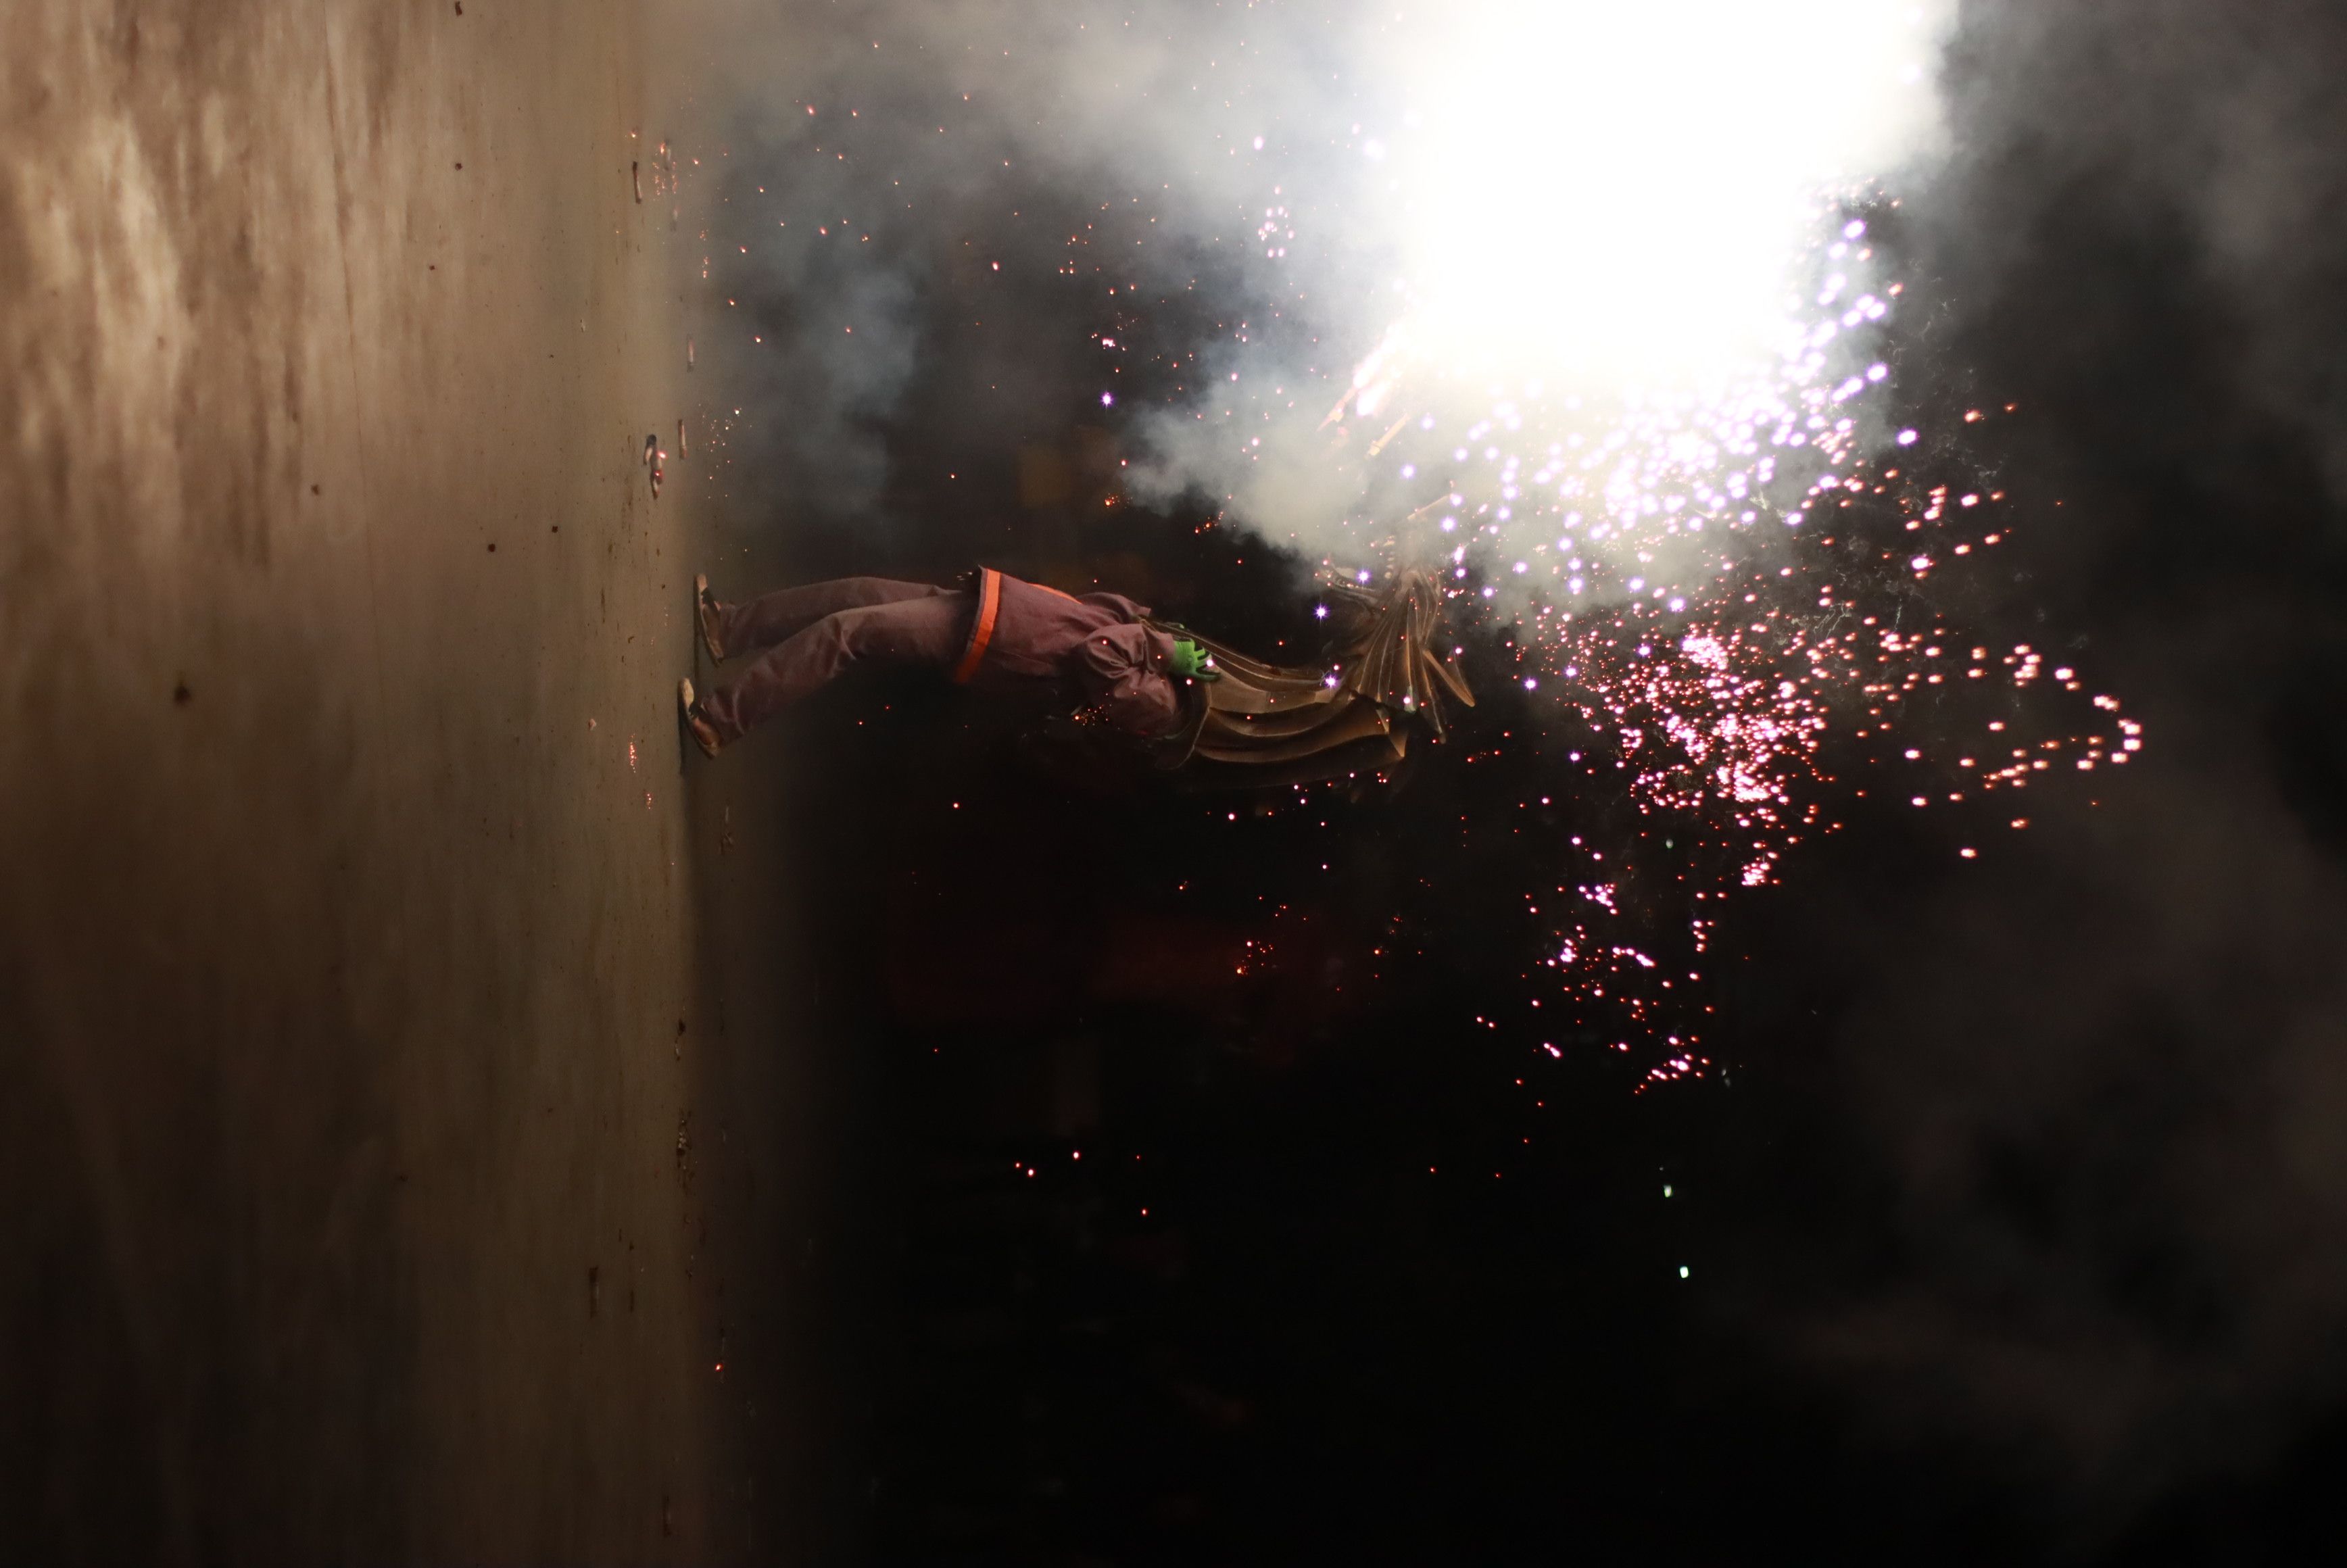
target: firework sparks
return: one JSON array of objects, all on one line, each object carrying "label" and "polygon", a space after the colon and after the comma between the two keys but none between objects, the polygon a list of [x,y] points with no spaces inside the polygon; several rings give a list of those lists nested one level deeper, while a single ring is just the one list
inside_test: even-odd
[{"label": "firework sparks", "polygon": [[[1984,810],[2021,830],[1996,792],[2044,787],[2055,774],[2125,764],[2142,751],[2142,729],[2110,695],[2088,695],[2080,672],[2026,644],[1996,650],[1962,636],[1925,600],[1922,584],[2006,540],[2006,497],[1979,481],[1961,453],[1881,418],[1870,395],[1890,378],[1876,353],[1901,285],[1866,281],[1875,260],[1863,218],[1840,214],[1811,255],[1818,313],[1791,326],[1775,364],[1702,389],[1623,397],[1548,396],[1532,382],[1454,414],[1456,379],[1410,360],[1397,332],[1363,364],[1327,427],[1365,424],[1398,450],[1363,480],[1379,512],[1407,520],[1378,542],[1393,566],[1436,558],[1461,610],[1498,629],[1545,718],[1544,748],[1563,752],[1583,808],[1620,820],[1573,839],[1542,939],[1559,1004],[1553,1031],[1644,1059],[1647,1083],[1704,1075],[1708,960],[1725,902],[1779,881],[1799,845],[1829,832],[1870,785],[1918,810]],[[1829,730],[1847,735],[1860,777],[1830,774],[1822,759]],[[1428,412],[1394,422],[1397,405]]]}]

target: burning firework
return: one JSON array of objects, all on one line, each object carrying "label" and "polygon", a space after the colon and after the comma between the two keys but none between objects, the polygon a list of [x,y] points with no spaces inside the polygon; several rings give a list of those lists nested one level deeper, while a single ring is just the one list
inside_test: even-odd
[{"label": "burning firework", "polygon": [[[2065,773],[2125,765],[2142,748],[2141,726],[2029,644],[1993,648],[1963,636],[1926,599],[1923,584],[2006,542],[2009,509],[1956,443],[1891,425],[1872,406],[1890,368],[1874,355],[1901,285],[1864,282],[1876,259],[1863,217],[1840,216],[1811,257],[1817,314],[1788,331],[1776,364],[1742,378],[1672,395],[1548,398],[1532,383],[1458,413],[1416,412],[1422,403],[1457,405],[1455,379],[1411,364],[1398,332],[1364,363],[1326,423],[1343,451],[1348,426],[1378,432],[1362,458],[1364,487],[1408,519],[1375,543],[1399,563],[1438,556],[1457,600],[1500,630],[1563,764],[1582,807],[1634,823],[1625,837],[1592,825],[1557,874],[1542,961],[1563,993],[1555,1034],[1652,1055],[1648,1082],[1703,1074],[1707,959],[1725,902],[1779,879],[1796,845],[1838,828],[1850,803],[1879,789],[1918,809],[1980,808]],[[1857,743],[1863,778],[1827,772],[1822,744],[1838,729]],[[2013,830],[2029,820],[2017,804],[1997,816]]]}]

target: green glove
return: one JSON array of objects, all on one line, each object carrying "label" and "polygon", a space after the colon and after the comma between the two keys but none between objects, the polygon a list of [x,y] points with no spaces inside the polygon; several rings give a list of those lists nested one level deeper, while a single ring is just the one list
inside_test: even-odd
[{"label": "green glove", "polygon": [[1188,640],[1177,640],[1174,646],[1174,654],[1169,663],[1176,675],[1209,682],[1222,679],[1220,671],[1213,667],[1210,655],[1195,642]]}]

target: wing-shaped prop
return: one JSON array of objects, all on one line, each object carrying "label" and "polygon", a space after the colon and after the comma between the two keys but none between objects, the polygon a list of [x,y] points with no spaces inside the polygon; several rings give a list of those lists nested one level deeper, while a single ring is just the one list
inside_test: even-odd
[{"label": "wing-shaped prop", "polygon": [[1376,589],[1341,581],[1328,585],[1326,595],[1337,630],[1326,664],[1316,668],[1268,664],[1188,628],[1166,627],[1208,649],[1221,680],[1202,683],[1193,692],[1194,712],[1183,736],[1157,747],[1156,765],[1182,767],[1182,784],[1195,787],[1276,787],[1388,767],[1402,758],[1413,729],[1438,740],[1445,731],[1445,703],[1474,704],[1443,631],[1443,592],[1434,579],[1413,569]]}]

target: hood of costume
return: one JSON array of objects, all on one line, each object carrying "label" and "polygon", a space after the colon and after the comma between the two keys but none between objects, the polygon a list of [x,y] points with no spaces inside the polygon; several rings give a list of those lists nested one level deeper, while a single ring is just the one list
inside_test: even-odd
[{"label": "hood of costume", "polygon": [[1422,725],[1436,739],[1445,731],[1445,701],[1473,706],[1472,694],[1444,641],[1441,588],[1426,574],[1412,570],[1375,589],[1343,581],[1329,584],[1325,594],[1339,627],[1326,664],[1318,668],[1269,664],[1185,627],[1152,622],[1170,634],[1187,637],[1209,650],[1222,679],[1198,690],[1191,726],[1194,735],[1184,760],[1199,782],[1240,785],[1287,784],[1389,765],[1405,756],[1410,728]]}]

